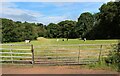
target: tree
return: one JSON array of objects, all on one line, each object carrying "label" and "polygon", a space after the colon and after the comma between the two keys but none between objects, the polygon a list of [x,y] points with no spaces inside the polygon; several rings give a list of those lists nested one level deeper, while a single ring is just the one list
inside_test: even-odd
[{"label": "tree", "polygon": [[3,39],[2,37],[2,42],[13,42],[17,41],[16,34],[13,30],[16,28],[15,23],[11,20],[6,19],[2,19],[2,35]]},{"label": "tree", "polygon": [[87,33],[85,37],[87,37],[89,39],[116,39],[114,38],[119,39],[120,37],[120,29],[119,31],[120,27],[120,2],[108,2],[107,4],[103,4],[100,8],[99,21],[92,29],[91,31]]},{"label": "tree", "polygon": [[35,30],[38,34],[38,37],[45,37],[46,35],[46,27],[45,29],[46,26],[45,25],[41,23],[37,23],[37,25],[38,26],[34,27],[34,32]]},{"label": "tree", "polygon": [[45,26],[38,26],[34,23],[30,23],[26,22],[23,23],[19,21],[16,22],[8,19],[3,18],[1,19],[2,21],[2,35],[3,39],[2,37],[2,42],[14,42],[23,41],[27,39],[33,40],[37,38],[38,37],[41,30],[42,30],[43,33],[44,31],[43,32],[44,28],[43,27]]},{"label": "tree", "polygon": [[82,13],[78,19],[77,26],[79,34],[83,37],[84,37],[84,35],[92,29],[94,22],[94,18],[92,14],[88,12],[84,12],[86,13]]},{"label": "tree", "polygon": [[57,24],[60,26],[61,34],[62,32],[61,37],[64,38],[76,38],[76,33],[72,33],[75,32],[76,22],[71,20],[64,20],[66,21],[62,21]]},{"label": "tree", "polygon": [[47,30],[47,37],[54,38],[60,37],[59,36],[60,34],[58,33],[60,33],[59,28],[59,26],[57,24],[51,23],[49,25],[48,23]]}]

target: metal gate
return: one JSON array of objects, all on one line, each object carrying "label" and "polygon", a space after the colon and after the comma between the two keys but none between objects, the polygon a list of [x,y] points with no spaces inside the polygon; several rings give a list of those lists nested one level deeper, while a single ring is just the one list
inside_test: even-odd
[{"label": "metal gate", "polygon": [[18,64],[22,63],[35,64],[43,64],[47,65],[45,64],[51,65],[49,64],[56,65],[62,65],[69,64],[67,65],[74,64],[85,64],[94,63],[100,61],[101,57],[107,56],[107,55],[109,52],[113,47],[110,47],[113,45],[103,44],[84,44],[74,45],[76,44],[72,45],[48,45],[34,46],[30,44],[1,44],[2,46],[0,49],[0,62],[5,63],[20,63]]},{"label": "metal gate", "polygon": [[72,64],[85,64],[94,63],[100,61],[101,57],[102,55],[102,57],[107,55],[108,54],[110,49],[111,49],[111,45],[106,44],[102,45],[104,44],[100,45],[102,44],[81,44],[79,45],[46,45],[38,46],[34,46],[34,54],[35,54],[34,58],[35,64],[49,64],[60,65],[69,64],[67,65]]}]

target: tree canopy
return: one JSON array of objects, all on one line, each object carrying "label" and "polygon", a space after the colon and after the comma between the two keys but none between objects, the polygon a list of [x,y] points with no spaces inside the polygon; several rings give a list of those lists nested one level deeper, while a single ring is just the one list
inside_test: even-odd
[{"label": "tree canopy", "polygon": [[84,37],[87,37],[89,39],[120,39],[120,2],[108,2],[107,4],[103,4],[100,8],[100,12],[99,15],[98,13],[99,17],[96,24],[95,25],[92,29],[92,30],[87,33]]}]

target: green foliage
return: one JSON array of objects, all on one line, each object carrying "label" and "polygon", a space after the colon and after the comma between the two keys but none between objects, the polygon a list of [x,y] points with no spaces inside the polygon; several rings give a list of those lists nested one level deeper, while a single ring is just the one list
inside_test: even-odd
[{"label": "green foliage", "polygon": [[15,22],[11,20],[2,18],[1,21],[2,19],[2,35],[3,39],[2,37],[2,43],[9,42],[16,42],[23,41],[27,39],[32,40],[36,39],[39,35],[40,37],[41,29],[42,31],[43,32],[44,32],[44,28],[41,27],[43,26],[38,26],[34,23],[30,23],[26,22],[23,23],[18,21],[16,22]]},{"label": "green foliage", "polygon": [[71,20],[64,20],[66,21],[62,21],[57,24],[52,23],[48,24],[47,29],[47,33],[46,34],[48,38],[77,38],[76,35],[77,31],[76,33],[75,30],[76,22]]},{"label": "green foliage", "polygon": [[110,67],[111,65],[114,66],[119,72],[120,70],[120,44],[119,42],[117,46],[115,46],[115,48],[111,51],[110,52],[108,56],[105,60],[106,64],[108,64]]},{"label": "green foliage", "polygon": [[86,37],[88,39],[119,39],[120,37],[120,29],[119,31],[120,27],[120,2],[108,2],[107,4],[103,4],[100,8],[100,13],[99,13],[97,18],[97,22],[95,22],[95,26],[91,29],[93,30],[91,30],[83,37]]},{"label": "green foliage", "polygon": [[52,23],[49,23],[51,24],[48,24],[47,29],[47,37],[52,38],[56,38],[60,37],[60,31],[61,33],[60,28],[60,26],[56,24]]},{"label": "green foliage", "polygon": [[79,35],[80,33],[83,38],[84,36],[88,31],[89,33],[89,30],[91,30],[93,26],[94,20],[94,18],[92,14],[88,12],[84,12],[86,13],[82,13],[78,19],[77,26],[77,28],[80,28],[77,30],[79,33]]},{"label": "green foliage", "polygon": [[14,31],[14,30],[16,27],[15,23],[11,20],[6,19],[2,19],[2,35],[3,37],[2,42],[11,42],[9,41],[13,42],[17,40],[16,38],[15,40],[16,36],[15,37],[16,33]]},{"label": "green foliage", "polygon": [[38,34],[38,37],[45,37],[46,35],[46,27],[45,29],[46,26],[41,23],[37,23],[37,25],[38,26],[34,27],[34,32],[35,30]]},{"label": "green foliage", "polygon": [[75,36],[77,36],[75,31],[76,23],[75,21],[69,20],[64,20],[66,21],[62,21],[57,24],[60,26],[61,34],[60,34],[62,38],[78,38]]},{"label": "green foliage", "polygon": [[116,70],[112,68],[114,67],[107,66],[104,61],[102,61],[97,63],[87,65],[86,67],[92,69],[96,69],[109,70]]},{"label": "green foliage", "polygon": [[98,62],[94,64],[89,64],[87,67],[91,69],[91,68],[94,69],[99,69],[108,70],[112,70],[120,72],[120,43],[119,41],[118,45],[113,45],[112,49],[113,48],[114,49],[108,50],[110,51],[107,57],[103,57],[102,56],[101,61]]}]

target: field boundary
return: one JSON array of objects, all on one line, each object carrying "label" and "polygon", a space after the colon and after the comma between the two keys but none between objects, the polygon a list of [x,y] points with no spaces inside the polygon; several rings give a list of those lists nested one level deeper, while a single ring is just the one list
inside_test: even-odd
[{"label": "field boundary", "polygon": [[[79,44],[63,45],[41,45],[35,46],[31,44],[0,44],[2,47],[1,49],[0,47],[1,52],[0,53],[0,58],[1,58],[0,62],[4,63],[5,62],[10,62],[12,63],[17,62],[21,62],[31,64],[48,64],[63,65],[80,64],[88,64],[97,62],[101,61],[101,57],[107,57],[105,56],[109,53],[108,52],[111,48],[110,47],[117,44]],[[16,52],[16,51],[20,51],[21,52]],[[10,58],[7,60],[5,59]],[[104,50],[108,50],[108,51],[106,51]],[[15,54],[16,56],[13,55]],[[107,47],[108,45],[109,47]],[[107,54],[105,54],[106,52]],[[9,55],[6,55],[7,54]],[[26,60],[23,60],[24,59]]]}]

